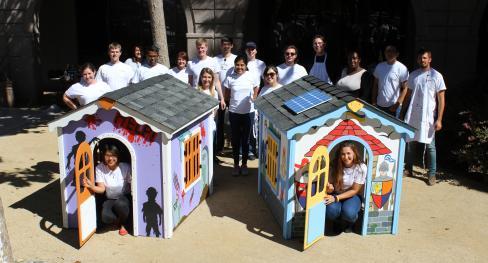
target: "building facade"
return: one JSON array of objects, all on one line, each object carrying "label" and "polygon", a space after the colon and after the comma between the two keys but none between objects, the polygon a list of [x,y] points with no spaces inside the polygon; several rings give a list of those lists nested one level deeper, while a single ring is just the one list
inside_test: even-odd
[{"label": "building facade", "polygon": [[[177,51],[187,50],[191,58],[195,53],[194,40],[203,37],[209,39],[211,54],[218,54],[220,37],[229,36],[235,38],[235,53],[239,52],[244,41],[252,40],[258,43],[258,57],[269,63],[280,63],[282,45],[293,42],[301,49],[303,65],[308,66],[311,54],[311,35],[322,32],[328,38],[329,53],[341,58],[347,48],[359,46],[363,53],[363,64],[372,65],[381,59],[381,49],[386,42],[400,46],[400,60],[411,69],[415,68],[415,50],[424,46],[433,50],[433,66],[444,74],[447,85],[451,88],[462,88],[462,83],[474,78],[477,72],[485,72],[487,66],[482,62],[488,55],[481,47],[488,43],[487,0],[471,1],[426,1],[415,0],[392,3],[388,1],[308,1],[286,0],[263,1],[253,0],[164,0],[170,55],[174,56]],[[128,57],[133,44],[151,45],[150,21],[145,0],[64,1],[60,0],[6,0],[0,2],[0,79],[9,78],[13,83],[18,105],[33,104],[44,90],[63,88],[63,84],[54,78],[57,72],[62,72],[68,65],[77,65],[89,61],[99,65],[107,60],[106,47],[109,42],[118,41],[124,46],[123,57]]]}]

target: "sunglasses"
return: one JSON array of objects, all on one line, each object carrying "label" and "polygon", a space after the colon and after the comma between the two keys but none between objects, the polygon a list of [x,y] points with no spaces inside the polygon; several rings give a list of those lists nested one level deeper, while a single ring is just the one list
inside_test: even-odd
[{"label": "sunglasses", "polygon": [[268,77],[272,77],[276,76],[276,73],[272,72],[270,73],[265,73],[265,76]]},{"label": "sunglasses", "polygon": [[296,54],[297,53],[290,52],[286,52],[285,55],[288,56],[295,56]]}]

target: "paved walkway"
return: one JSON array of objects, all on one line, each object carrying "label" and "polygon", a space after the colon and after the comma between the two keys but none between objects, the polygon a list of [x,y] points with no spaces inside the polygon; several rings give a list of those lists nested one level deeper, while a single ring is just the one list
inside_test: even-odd
[{"label": "paved walkway", "polygon": [[[251,175],[247,177],[230,177],[230,158],[221,158],[225,162],[216,168],[215,194],[211,196],[196,209],[175,231],[172,240],[127,236],[122,238],[114,231],[94,235],[82,249],[75,248],[77,231],[61,229],[60,198],[58,178],[57,143],[55,134],[48,132],[44,120],[53,114],[45,111],[18,110],[6,111],[0,108],[0,194],[2,199],[14,257],[18,260],[37,260],[51,262],[276,262],[324,262],[330,260],[338,262],[485,262],[488,257],[488,190],[486,186],[471,180],[462,179],[455,175],[440,175],[438,184],[432,187],[427,186],[423,177],[405,178],[403,192],[398,235],[383,235],[363,237],[353,233],[325,238],[305,252],[300,251],[301,245],[298,240],[282,240],[281,231],[261,197],[257,195],[257,161],[250,162]],[[22,120],[23,125],[5,125],[5,120]]]}]

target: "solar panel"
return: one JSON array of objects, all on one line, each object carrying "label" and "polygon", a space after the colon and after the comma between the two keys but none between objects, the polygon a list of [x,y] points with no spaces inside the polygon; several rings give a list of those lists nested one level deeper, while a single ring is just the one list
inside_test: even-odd
[{"label": "solar panel", "polygon": [[311,108],[331,100],[332,97],[327,94],[328,93],[323,92],[319,89],[315,89],[302,94],[297,96],[291,99],[287,100],[284,104],[287,108],[291,110],[294,114],[298,114],[307,110]]}]

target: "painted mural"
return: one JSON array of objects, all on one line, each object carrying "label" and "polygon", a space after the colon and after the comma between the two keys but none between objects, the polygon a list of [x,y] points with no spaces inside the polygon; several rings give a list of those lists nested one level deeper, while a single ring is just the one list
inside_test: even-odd
[{"label": "painted mural", "polygon": [[[70,122],[66,127],[62,128],[64,152],[67,153],[65,162],[66,168],[66,176],[62,182],[65,186],[64,194],[68,219],[68,227],[77,227],[76,209],[77,205],[74,180],[74,155],[79,144],[84,141],[90,143],[93,149],[100,139],[113,138],[124,144],[128,149],[131,157],[132,179],[132,188],[134,223],[135,234],[139,231],[139,235],[147,235],[148,231],[143,231],[150,225],[151,230],[149,236],[155,236],[162,235],[162,218],[158,216],[158,209],[148,209],[149,206],[162,208],[161,139],[161,135],[154,132],[146,125],[140,125],[131,117],[123,117],[116,109],[109,110],[99,109],[92,115],[86,115],[80,120]],[[153,220],[156,215],[157,223]]]},{"label": "painted mural", "polygon": [[[210,172],[211,172],[209,150],[213,143],[210,136],[208,136],[211,131],[211,126],[210,117],[206,119],[187,130],[182,134],[176,136],[171,142],[172,164],[172,205],[173,227],[176,228],[207,196],[209,189]],[[201,141],[200,146],[201,151],[200,156],[200,178],[187,187],[185,187],[184,176],[185,171],[184,166],[184,141],[194,134],[200,134]]]}]

